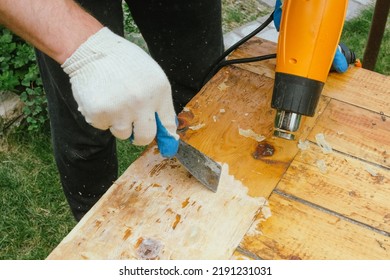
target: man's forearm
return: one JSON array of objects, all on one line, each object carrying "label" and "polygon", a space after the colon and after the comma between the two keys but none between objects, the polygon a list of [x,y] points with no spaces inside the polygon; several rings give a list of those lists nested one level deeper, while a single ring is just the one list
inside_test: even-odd
[{"label": "man's forearm", "polygon": [[45,53],[61,64],[84,42],[92,35],[103,27],[98,21],[85,11],[72,0],[0,0],[0,24],[2,24]]}]

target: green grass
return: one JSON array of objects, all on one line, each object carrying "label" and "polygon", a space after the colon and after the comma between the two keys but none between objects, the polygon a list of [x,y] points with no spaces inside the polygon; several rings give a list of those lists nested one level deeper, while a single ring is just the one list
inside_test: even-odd
[{"label": "green grass", "polygon": [[[76,224],[71,213],[60,185],[58,174],[53,158],[50,139],[46,134],[30,134],[22,133],[10,135],[0,151],[0,209],[1,213],[0,224],[0,259],[44,259],[69,232]],[[125,141],[118,141],[119,166],[120,174],[138,157],[143,148],[134,146]]]},{"label": "green grass", "polygon": [[256,0],[247,0],[243,1],[231,0],[222,0],[222,4],[223,32],[226,33],[234,29],[247,23],[255,20],[258,18],[271,13],[272,9],[267,6],[262,5]]},{"label": "green grass", "polygon": [[[362,61],[367,40],[371,25],[373,14],[373,7],[370,7],[369,9],[362,11],[361,15],[358,17],[346,22],[344,26],[341,41],[347,45],[351,50],[355,51],[357,57]],[[376,72],[388,75],[390,74],[390,20],[388,17],[387,23],[380,50],[374,70]]]},{"label": "green grass", "polygon": [[[44,259],[68,233],[76,224],[70,211],[61,188],[51,149],[50,138],[47,132],[34,135],[30,134],[16,133],[0,141],[0,209],[1,213],[0,224],[0,259]],[[372,9],[364,12],[362,16],[345,24],[342,41],[355,51],[358,57],[362,59],[363,54],[372,16]],[[259,16],[259,8],[254,1],[242,1],[224,0],[224,28],[226,32]],[[134,161],[143,149],[131,145],[126,141],[118,141],[118,153],[120,168],[119,175]],[[382,45],[375,71],[385,74],[390,74],[390,42],[389,27],[387,30]]]},{"label": "green grass", "polygon": [[0,259],[43,259],[49,252],[70,230],[75,224],[67,205],[59,183],[57,172],[53,162],[49,138],[44,135],[14,135],[8,139],[6,146],[0,154],[0,210],[2,216],[0,220]]}]

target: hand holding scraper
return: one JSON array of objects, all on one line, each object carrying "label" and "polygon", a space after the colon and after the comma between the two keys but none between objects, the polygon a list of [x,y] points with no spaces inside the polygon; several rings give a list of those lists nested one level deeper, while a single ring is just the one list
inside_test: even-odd
[{"label": "hand holding scraper", "polygon": [[157,144],[162,156],[170,158],[175,156],[184,167],[199,181],[211,191],[216,192],[217,190],[221,173],[221,166],[201,152],[188,144],[179,139],[177,139],[169,133],[167,129],[163,126],[157,113],[155,114],[157,126]]}]

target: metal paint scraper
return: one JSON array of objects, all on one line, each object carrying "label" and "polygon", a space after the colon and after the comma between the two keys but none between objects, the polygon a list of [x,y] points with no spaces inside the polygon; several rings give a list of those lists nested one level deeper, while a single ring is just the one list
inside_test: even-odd
[{"label": "metal paint scraper", "polygon": [[176,157],[181,164],[199,181],[211,191],[216,192],[217,190],[221,174],[221,165],[216,162],[190,145],[179,139],[179,148]]}]

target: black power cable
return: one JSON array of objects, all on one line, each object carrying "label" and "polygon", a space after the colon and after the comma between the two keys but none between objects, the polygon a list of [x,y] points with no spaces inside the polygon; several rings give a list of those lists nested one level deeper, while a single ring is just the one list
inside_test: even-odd
[{"label": "black power cable", "polygon": [[224,60],[229,54],[251,38],[261,31],[273,21],[274,12],[272,12],[265,22],[249,34],[234,44],[229,48],[225,51],[222,54],[210,67],[210,70],[204,78],[202,84],[203,85],[223,67],[227,65],[242,63],[255,62],[273,58],[276,58],[276,54],[272,54],[254,57],[248,58],[237,59],[229,60]]}]

